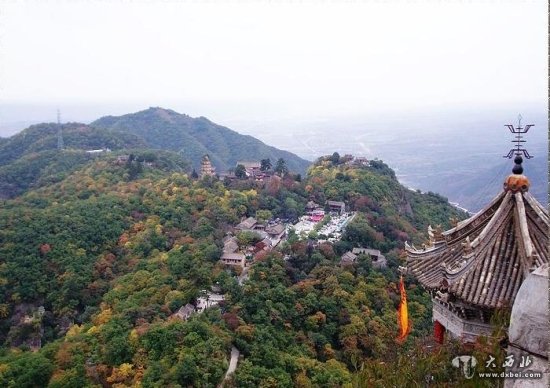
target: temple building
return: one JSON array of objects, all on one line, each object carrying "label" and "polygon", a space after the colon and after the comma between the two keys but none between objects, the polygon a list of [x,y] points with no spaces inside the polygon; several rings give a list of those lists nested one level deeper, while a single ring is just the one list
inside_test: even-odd
[{"label": "temple building", "polygon": [[235,166],[242,165],[245,169],[246,175],[249,177],[255,177],[261,173],[261,162],[253,161],[238,161]]},{"label": "temple building", "polygon": [[214,176],[215,174],[215,169],[212,165],[211,163],[208,155],[204,155],[201,162],[201,169],[200,176],[201,178],[207,176]]},{"label": "temple building", "polygon": [[[489,336],[492,332],[491,318],[497,309],[512,309],[519,289],[526,278],[538,268],[548,263],[548,243],[549,219],[548,212],[529,192],[529,179],[523,174],[522,158],[518,151],[515,156],[513,173],[505,179],[503,190],[486,207],[470,218],[457,223],[454,228],[443,232],[429,227],[429,243],[419,249],[406,243],[407,268],[431,294],[433,303],[433,316],[435,336],[438,342],[443,342],[446,333],[465,342],[474,342],[479,335]],[[539,302],[547,306],[547,296]]]}]

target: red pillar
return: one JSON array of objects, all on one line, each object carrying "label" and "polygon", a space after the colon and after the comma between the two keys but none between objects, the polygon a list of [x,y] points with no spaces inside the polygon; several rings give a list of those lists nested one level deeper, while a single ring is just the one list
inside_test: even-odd
[{"label": "red pillar", "polygon": [[443,345],[445,333],[445,328],[440,322],[436,320],[434,323],[434,337],[436,342]]}]

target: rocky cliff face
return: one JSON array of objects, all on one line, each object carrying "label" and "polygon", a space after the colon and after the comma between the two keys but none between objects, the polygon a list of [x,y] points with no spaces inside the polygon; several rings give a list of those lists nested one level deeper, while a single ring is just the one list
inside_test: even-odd
[{"label": "rocky cliff face", "polygon": [[42,344],[42,339],[44,332],[42,321],[45,311],[42,306],[38,307],[31,304],[20,304],[15,307],[14,313],[11,318],[11,327],[7,337],[6,343],[13,347],[27,347],[34,351],[40,349]]}]

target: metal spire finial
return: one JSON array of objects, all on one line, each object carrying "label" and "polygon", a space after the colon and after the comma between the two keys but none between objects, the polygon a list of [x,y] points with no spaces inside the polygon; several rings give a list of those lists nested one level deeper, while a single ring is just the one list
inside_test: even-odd
[{"label": "metal spire finial", "polygon": [[531,159],[533,156],[530,155],[527,150],[523,147],[522,143],[526,143],[526,140],[523,140],[523,135],[527,133],[530,128],[534,126],[533,124],[527,125],[523,128],[521,126],[521,122],[522,118],[521,113],[518,117],[518,125],[515,129],[511,124],[505,125],[515,136],[511,143],[515,143],[515,148],[512,148],[507,155],[503,157],[511,159],[513,155],[519,156],[524,155],[527,159]]},{"label": "metal spire finial", "polygon": [[527,125],[522,129],[521,124],[522,117],[520,113],[518,116],[518,125],[515,129],[512,125],[505,125],[510,131],[512,133],[515,135],[511,143],[515,143],[515,147],[510,150],[508,154],[503,157],[511,159],[515,154],[514,163],[515,163],[512,172],[515,174],[519,175],[523,173],[523,169],[522,164],[523,160],[522,155],[529,159],[534,158],[528,152],[522,144],[527,142],[523,139],[523,135],[527,133],[530,128],[534,126],[533,124]]}]

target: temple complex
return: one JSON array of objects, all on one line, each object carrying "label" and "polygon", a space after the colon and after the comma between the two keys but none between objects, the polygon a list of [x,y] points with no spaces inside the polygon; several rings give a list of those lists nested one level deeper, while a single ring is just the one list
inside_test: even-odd
[{"label": "temple complex", "polygon": [[208,155],[204,155],[201,162],[201,169],[200,176],[201,178],[207,176],[214,176],[215,174],[215,169],[212,165],[211,163]]},{"label": "temple complex", "polygon": [[[433,303],[433,316],[435,336],[438,342],[443,342],[446,333],[465,342],[474,342],[479,335],[491,335],[493,328],[490,320],[498,309],[511,310],[521,285],[532,272],[548,263],[548,243],[549,219],[548,212],[529,192],[529,180],[523,173],[521,150],[518,146],[514,161],[513,173],[505,179],[502,191],[482,210],[468,219],[457,223],[453,229],[443,231],[429,227],[429,242],[419,249],[406,243],[407,268],[431,294]],[[547,289],[543,293],[546,297],[538,302],[547,306]],[[525,152],[525,157],[531,157]]]}]

